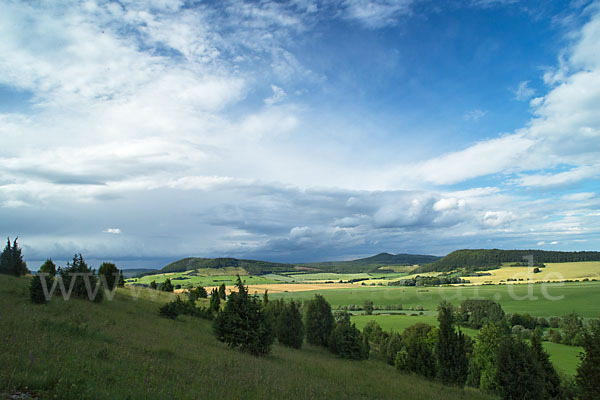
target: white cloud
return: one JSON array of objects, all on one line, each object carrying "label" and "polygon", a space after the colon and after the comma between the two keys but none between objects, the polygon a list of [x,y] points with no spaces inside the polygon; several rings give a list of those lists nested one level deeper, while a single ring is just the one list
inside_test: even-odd
[{"label": "white cloud", "polygon": [[275,85],[271,85],[271,90],[273,91],[273,95],[271,97],[264,99],[264,103],[269,106],[272,105],[279,103],[285,100],[287,96],[286,92],[281,88]]},{"label": "white cloud", "polygon": [[475,109],[464,114],[463,119],[476,121],[480,119],[485,116],[488,112],[487,110]]},{"label": "white cloud", "polygon": [[520,82],[517,88],[514,92],[515,92],[515,98],[520,101],[524,101],[529,99],[535,95],[535,89],[532,88],[528,86],[530,81],[527,80],[525,81]]},{"label": "white cloud", "polygon": [[541,246],[545,244],[545,241],[540,241],[536,243],[538,244],[536,245]]},{"label": "white cloud", "polygon": [[122,231],[118,228],[108,228],[102,232],[105,232],[103,233],[116,234],[120,234],[121,232]]},{"label": "white cloud", "polygon": [[557,241],[553,241],[549,244],[554,245],[556,245],[560,243]]},{"label": "white cloud", "polygon": [[365,26],[369,28],[377,28],[388,25],[392,25],[396,23],[399,16],[412,13],[412,8],[413,0],[344,0],[343,4],[346,8],[345,13],[345,18],[353,19],[358,21]]}]

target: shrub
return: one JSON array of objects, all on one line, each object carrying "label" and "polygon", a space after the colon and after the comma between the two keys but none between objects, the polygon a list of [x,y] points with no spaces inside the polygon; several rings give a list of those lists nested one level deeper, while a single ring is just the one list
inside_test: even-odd
[{"label": "shrub", "polygon": [[169,277],[160,285],[160,290],[163,291],[168,292],[172,292],[174,291],[174,287]]}]

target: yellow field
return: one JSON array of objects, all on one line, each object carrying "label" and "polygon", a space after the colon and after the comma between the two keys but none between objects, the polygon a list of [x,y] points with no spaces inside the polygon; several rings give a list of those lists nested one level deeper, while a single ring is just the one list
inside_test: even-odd
[{"label": "yellow field", "polygon": [[[539,273],[533,274],[533,268],[525,267],[503,267],[495,270],[481,271],[482,272],[491,274],[490,276],[472,277],[463,277],[473,284],[477,284],[520,283],[548,281],[557,282],[568,280],[600,279],[600,262],[596,261],[592,262],[549,263],[547,263],[545,268],[541,268]],[[517,282],[508,282],[507,279],[517,279]]]}]

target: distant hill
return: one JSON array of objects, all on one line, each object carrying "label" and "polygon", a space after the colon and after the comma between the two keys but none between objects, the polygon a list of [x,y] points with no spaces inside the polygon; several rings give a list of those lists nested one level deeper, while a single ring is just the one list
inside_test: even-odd
[{"label": "distant hill", "polygon": [[511,250],[489,249],[464,249],[454,251],[441,259],[429,264],[423,265],[413,272],[447,271],[459,268],[474,269],[486,269],[498,267],[503,263],[510,262],[521,263],[526,262],[525,256],[533,256],[534,263],[594,261],[600,261],[600,252],[591,251],[571,252],[536,250]]},{"label": "distant hill", "polygon": [[442,258],[430,255],[398,254],[381,253],[374,256],[348,261],[319,262],[315,263],[301,264],[303,266],[314,268],[329,272],[348,273],[373,272],[382,266],[401,265],[410,265],[432,263]]},{"label": "distant hill", "polygon": [[131,269],[123,269],[123,274],[126,279],[128,279],[137,276],[141,274],[156,273],[157,271],[156,269],[140,268],[133,268]]},{"label": "distant hill", "polygon": [[339,261],[297,264],[277,263],[257,260],[253,260],[230,258],[206,258],[190,257],[179,260],[169,264],[158,271],[150,271],[141,275],[148,275],[156,273],[161,273],[180,272],[203,268],[221,269],[227,267],[242,268],[250,274],[258,275],[272,273],[291,272],[309,268],[313,270],[325,272],[356,273],[373,271],[382,266],[397,265],[409,265],[430,263],[439,259],[440,257],[425,255],[399,254],[395,255],[387,253],[381,253],[375,256],[349,261]]},{"label": "distant hill", "polygon": [[160,270],[159,273],[177,272],[181,272],[194,269],[205,268],[221,269],[227,267],[242,268],[249,273],[258,275],[262,274],[291,271],[295,271],[295,265],[291,264],[277,263],[255,260],[250,260],[231,258],[205,258],[189,257],[169,264]]}]

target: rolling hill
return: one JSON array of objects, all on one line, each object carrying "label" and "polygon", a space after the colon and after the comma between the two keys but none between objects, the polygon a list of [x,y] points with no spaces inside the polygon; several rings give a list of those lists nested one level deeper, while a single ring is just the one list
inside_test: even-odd
[{"label": "rolling hill", "polygon": [[169,264],[157,271],[147,271],[139,276],[161,273],[182,272],[197,269],[207,269],[242,268],[249,274],[258,275],[273,273],[291,272],[309,268],[314,271],[321,272],[354,273],[368,272],[376,270],[381,266],[400,265],[411,265],[429,263],[439,260],[440,257],[425,255],[381,253],[370,257],[347,261],[336,261],[296,264],[279,263],[257,260],[230,258],[210,258],[188,257]]},{"label": "rolling hill", "polygon": [[592,251],[570,252],[535,250],[511,250],[489,249],[464,249],[457,250],[440,259],[429,264],[423,265],[414,271],[416,273],[431,272],[433,271],[440,272],[453,270],[459,268],[464,268],[470,270],[496,268],[504,263],[527,263],[527,256],[533,256],[533,260],[534,264],[545,263],[577,262],[584,261],[600,261],[600,252]]}]

